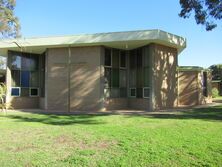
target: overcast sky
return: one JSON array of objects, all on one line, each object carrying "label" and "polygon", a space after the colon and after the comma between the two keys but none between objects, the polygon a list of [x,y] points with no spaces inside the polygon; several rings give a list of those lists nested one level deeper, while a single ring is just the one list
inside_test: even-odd
[{"label": "overcast sky", "polygon": [[206,32],[204,27],[196,25],[194,18],[184,20],[186,19],[179,18],[178,14],[180,10],[179,0],[101,0],[17,0],[17,5],[15,11],[16,15],[20,18],[22,36],[25,37],[51,36],[56,35],[82,34],[87,33],[112,32],[134,30],[155,29],[159,29],[179,35],[187,39],[187,47],[179,56],[179,65],[190,65],[207,67],[213,64],[222,63],[222,24],[219,24],[218,28],[210,32]]}]

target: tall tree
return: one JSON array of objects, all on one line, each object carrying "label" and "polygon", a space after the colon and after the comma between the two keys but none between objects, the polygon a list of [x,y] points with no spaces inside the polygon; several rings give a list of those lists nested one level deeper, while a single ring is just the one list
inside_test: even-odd
[{"label": "tall tree", "polygon": [[208,68],[212,70],[212,79],[215,80],[222,80],[222,64],[215,64],[217,65],[213,65]]},{"label": "tall tree", "polygon": [[15,37],[19,36],[20,25],[18,19],[14,14],[14,9],[16,4],[16,0],[0,0],[0,38],[6,38]]},{"label": "tall tree", "polygon": [[179,14],[180,17],[185,18],[189,18],[192,12],[194,12],[194,17],[196,21],[197,25],[198,24],[204,25],[207,31],[209,31],[217,27],[217,24],[215,22],[222,19],[222,0],[180,0],[181,10],[181,11]]}]

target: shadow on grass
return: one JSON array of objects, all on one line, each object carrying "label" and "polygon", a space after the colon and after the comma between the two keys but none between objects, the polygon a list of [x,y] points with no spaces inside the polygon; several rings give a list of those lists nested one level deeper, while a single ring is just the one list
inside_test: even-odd
[{"label": "shadow on grass", "polygon": [[151,113],[146,115],[146,117],[162,119],[197,119],[211,121],[222,121],[222,106],[216,106],[214,107],[202,108],[198,108],[186,111],[175,112],[171,112],[155,113]]},{"label": "shadow on grass", "polygon": [[31,112],[24,114],[16,114],[12,113],[5,115],[0,115],[0,117],[4,117],[7,118],[12,119],[18,122],[33,122],[54,125],[66,125],[81,124],[90,125],[105,124],[105,122],[98,118],[102,116],[117,115],[123,115],[127,118],[128,117],[132,118],[133,117],[142,117],[146,118],[163,119],[197,119],[211,121],[221,121],[222,119],[222,106],[214,106],[216,107],[201,108],[189,110],[169,112],[134,112],[129,110],[129,112],[125,112],[117,113],[119,112],[99,113],[100,112],[91,114],[81,113],[75,114],[77,113],[53,113],[35,112]]},{"label": "shadow on grass", "polygon": [[93,118],[97,116],[95,115],[59,115],[51,114],[35,113],[32,115],[28,114],[13,114],[11,113],[7,115],[0,115],[0,117],[4,117],[7,118],[12,119],[18,122],[33,122],[46,124],[55,125],[67,125],[80,124],[91,125],[100,124],[104,124],[104,122],[100,121]]}]

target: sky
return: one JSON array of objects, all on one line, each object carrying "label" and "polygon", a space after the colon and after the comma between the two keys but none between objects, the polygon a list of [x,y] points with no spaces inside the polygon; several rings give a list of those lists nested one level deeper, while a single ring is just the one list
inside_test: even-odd
[{"label": "sky", "polygon": [[197,25],[192,14],[190,19],[183,19],[178,16],[181,8],[180,7],[179,0],[17,0],[17,5],[15,9],[15,15],[20,19],[22,37],[37,37],[48,36],[67,35],[93,33],[108,32],[125,31],[138,30],[159,29],[187,38],[187,47],[179,56],[179,66],[201,66],[206,68],[213,64],[222,63],[222,24],[219,23],[218,27],[214,30],[209,32],[205,30],[205,27]]}]

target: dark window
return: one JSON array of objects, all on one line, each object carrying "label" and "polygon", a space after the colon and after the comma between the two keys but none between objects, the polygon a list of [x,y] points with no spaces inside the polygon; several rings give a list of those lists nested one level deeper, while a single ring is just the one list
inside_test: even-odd
[{"label": "dark window", "polygon": [[30,82],[30,87],[39,87],[39,72],[37,71],[33,71],[32,73],[31,71]]},{"label": "dark window", "polygon": [[11,82],[12,87],[20,87],[20,70],[11,70],[11,72],[12,84]]},{"label": "dark window", "polygon": [[127,89],[125,88],[120,88],[120,97],[121,97],[124,98],[122,97],[127,97]]},{"label": "dark window", "polygon": [[144,87],[149,87],[149,68],[147,67],[142,68],[144,69]]},{"label": "dark window", "polygon": [[130,50],[130,55],[129,59],[130,63],[130,69],[135,69],[136,67],[136,54],[135,50],[131,51]]},{"label": "dark window", "polygon": [[115,88],[119,87],[119,69],[112,69],[112,87],[116,87]]},{"label": "dark window", "polygon": [[136,97],[136,88],[130,88],[130,96],[132,97]]},{"label": "dark window", "polygon": [[120,54],[120,67],[122,68],[126,68],[126,52],[125,51],[121,51]]},{"label": "dark window", "polygon": [[39,95],[38,90],[38,88],[30,88],[30,96],[38,96]]},{"label": "dark window", "polygon": [[137,68],[142,68],[142,50],[140,49],[138,49],[136,53],[137,53]]},{"label": "dark window", "polygon": [[20,96],[20,88],[11,88],[11,96]]},{"label": "dark window", "polygon": [[111,55],[111,49],[105,49],[105,66],[111,66],[111,58],[112,60]]},{"label": "dark window", "polygon": [[119,50],[115,49],[113,49],[112,52],[112,67],[115,68],[119,68]]},{"label": "dark window", "polygon": [[120,86],[121,88],[125,88],[127,85],[126,71],[127,70],[120,70],[120,78],[119,76],[120,80]]},{"label": "dark window", "polygon": [[149,92],[150,94],[149,90],[151,89],[147,88],[144,88],[143,91],[143,96],[144,98],[148,98],[149,96]]},{"label": "dark window", "polygon": [[137,88],[136,91],[136,97],[139,98],[143,98],[143,88]]},{"label": "dark window", "polygon": [[29,87],[30,83],[30,72],[28,71],[21,71],[21,87]]}]

